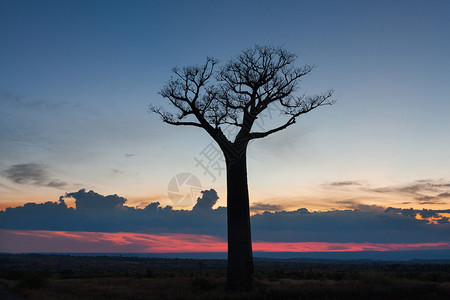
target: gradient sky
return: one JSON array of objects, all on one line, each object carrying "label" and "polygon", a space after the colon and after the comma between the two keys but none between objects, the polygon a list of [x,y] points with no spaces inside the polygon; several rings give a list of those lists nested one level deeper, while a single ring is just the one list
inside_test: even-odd
[{"label": "gradient sky", "polygon": [[[450,98],[448,90],[450,79],[449,1],[92,1],[36,1],[2,0],[0,8],[0,208],[20,206],[28,202],[58,201],[59,196],[85,188],[104,195],[117,194],[128,199],[127,205],[143,207],[155,201],[178,208],[167,196],[168,184],[175,175],[187,172],[199,178],[203,189],[215,189],[220,197],[217,205],[226,205],[225,174],[216,174],[216,181],[197,166],[195,159],[212,140],[199,128],[166,126],[157,116],[148,113],[148,104],[161,105],[164,100],[157,92],[170,77],[172,67],[202,63],[207,56],[213,56],[223,62],[254,44],[281,46],[298,55],[297,65],[316,64],[317,68],[303,81],[302,91],[311,94],[334,89],[336,105],[315,110],[284,131],[252,144],[249,150],[248,168],[251,202],[255,208],[264,207],[271,211],[304,207],[310,210],[325,210],[379,207],[449,209],[450,187]],[[278,117],[274,112],[265,126]]]}]

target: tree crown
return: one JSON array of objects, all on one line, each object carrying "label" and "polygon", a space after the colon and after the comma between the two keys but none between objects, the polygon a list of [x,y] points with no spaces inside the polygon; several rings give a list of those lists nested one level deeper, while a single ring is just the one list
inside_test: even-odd
[{"label": "tree crown", "polygon": [[[165,98],[176,108],[174,112],[161,107],[150,106],[151,111],[158,114],[162,118],[163,122],[174,125],[188,125],[204,128],[216,141],[222,149],[231,148],[240,152],[244,149],[250,140],[264,137],[284,129],[295,123],[296,118],[320,106],[333,104],[332,95],[332,89],[320,95],[307,96],[294,94],[298,89],[301,78],[313,71],[314,65],[305,65],[301,67],[295,67],[294,62],[297,57],[283,48],[270,46],[255,46],[242,52],[222,66],[218,67],[218,60],[208,57],[203,65],[196,65],[173,69],[173,76],[158,93]],[[260,132],[251,130],[259,115],[273,103],[279,104],[280,112],[287,116],[287,121],[281,125],[272,129]],[[238,128],[238,132],[233,141],[226,138],[222,131],[222,125],[231,125]]]}]

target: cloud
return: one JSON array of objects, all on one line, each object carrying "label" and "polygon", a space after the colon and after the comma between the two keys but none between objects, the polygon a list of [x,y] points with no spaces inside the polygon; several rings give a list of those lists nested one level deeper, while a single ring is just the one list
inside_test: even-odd
[{"label": "cloud", "polygon": [[[163,207],[157,202],[150,203],[144,208],[126,207],[126,199],[117,195],[103,195],[82,189],[76,192],[68,193],[60,198],[58,202],[49,202],[41,204],[30,203],[14,208],[8,208],[4,211],[0,211],[0,229],[21,230],[47,230],[103,232],[128,232],[152,234],[172,233],[216,236],[222,238],[226,238],[226,207],[212,208],[218,199],[217,193],[213,190],[204,190],[193,210],[175,210],[169,206]],[[383,210],[376,206],[366,206],[358,204],[356,200],[348,200],[349,204],[360,208],[359,209],[337,210],[322,212],[310,212],[305,207],[292,211],[264,212],[251,216],[252,234],[254,241],[281,242],[287,243],[310,242],[345,243],[425,243],[447,241],[450,234],[450,224],[447,216],[450,210],[422,210],[391,208]],[[70,197],[76,199],[76,209],[67,207],[64,200]],[[258,208],[262,209],[265,204],[261,204]]]},{"label": "cloud", "polygon": [[32,101],[27,101],[25,96],[9,91],[3,91],[0,97],[3,101],[8,102],[14,105],[18,105],[27,109],[35,110],[40,109],[51,111],[53,111],[59,108],[67,105],[67,102],[61,101],[53,102],[43,99],[36,100]]},{"label": "cloud", "polygon": [[392,186],[377,188],[369,189],[372,191],[382,193],[392,192],[393,193],[408,193],[417,195],[422,196],[418,193],[433,192],[439,192],[443,189],[450,188],[450,182],[442,179],[438,180],[434,180],[428,179],[430,180],[418,180],[414,182],[408,184],[397,186]]},{"label": "cloud", "polygon": [[[206,234],[226,236],[226,209],[222,207],[211,209],[214,202],[214,194],[218,197],[214,190],[206,191],[195,211],[181,210],[173,210],[171,206],[161,207],[159,202],[150,203],[144,209],[126,206],[126,199],[117,195],[109,195],[105,196],[92,191],[81,190],[61,196],[59,202],[49,202],[42,204],[29,203],[15,208],[8,208],[4,211],[0,211],[0,228],[13,229],[54,230],[119,232],[117,231],[159,233],[164,232]],[[68,198],[75,198],[76,209],[66,207],[64,200]],[[198,216],[198,211],[202,212],[202,218]]]},{"label": "cloud", "polygon": [[[84,253],[88,252],[99,253],[107,251],[111,253],[170,253],[203,252],[227,252],[227,246],[226,239],[214,236],[186,234],[153,234],[120,232],[116,233],[102,232],[94,232],[27,230],[0,230],[0,238],[3,242],[0,246],[0,252],[24,253],[28,252],[41,253],[61,252],[66,253]],[[292,243],[278,242],[253,241],[253,251],[272,252],[313,252],[318,251],[322,252],[349,251],[392,251],[446,249],[450,249],[450,242],[414,243],[338,243],[316,242],[296,242]]]},{"label": "cloud", "polygon": [[90,252],[98,253],[105,252],[105,249],[112,253],[146,253],[151,252],[155,253],[198,252],[225,252],[227,248],[227,244],[225,239],[214,236],[185,234],[160,234],[128,233],[123,232],[113,233],[107,232],[47,231],[41,230],[37,231],[33,230],[0,230],[0,237],[3,242],[0,246],[0,252],[17,252],[21,253],[26,252],[63,252],[67,253],[82,252]]},{"label": "cloud", "polygon": [[370,205],[359,203],[359,201],[355,199],[351,199],[349,200],[336,201],[336,203],[340,205],[342,208],[342,206],[349,209],[354,209],[365,212],[383,212],[386,208],[378,205]]},{"label": "cloud", "polygon": [[252,217],[253,236],[255,240],[264,240],[284,242],[300,242],[305,241],[328,242],[353,242],[394,243],[446,241],[450,232],[450,224],[431,224],[426,220],[419,220],[415,218],[417,212],[413,212],[409,215],[401,211],[391,211],[387,210],[382,212],[374,211],[367,212],[356,210],[337,210],[325,212],[299,213],[299,211],[285,212],[263,213]]},{"label": "cloud", "polygon": [[[347,180],[331,182],[322,184],[321,186],[326,189],[339,191],[340,193],[344,192],[351,193],[361,198],[361,194],[365,194],[365,199],[384,197],[384,198],[391,197],[395,199],[404,199],[407,201],[399,201],[403,204],[437,205],[447,205],[450,198],[450,181],[442,178],[440,179],[426,179],[418,180],[404,184],[399,185],[373,186],[367,183],[363,180]],[[370,208],[361,203],[359,208],[358,204],[352,200],[352,203],[340,202],[335,202],[341,204],[348,204],[343,207],[345,207],[364,210],[371,209],[380,209],[375,207]]]},{"label": "cloud", "polygon": [[121,170],[113,168],[112,170],[111,168],[111,173],[113,176],[125,174],[125,172]]},{"label": "cloud", "polygon": [[429,196],[420,196],[422,197],[417,197],[414,199],[421,201],[426,201],[430,200],[435,199],[435,197]]},{"label": "cloud", "polygon": [[61,188],[67,186],[67,183],[62,181],[51,181],[45,184],[47,185],[45,186],[57,188]]},{"label": "cloud", "polygon": [[46,165],[31,163],[27,164],[19,164],[13,165],[6,170],[2,171],[2,175],[12,181],[18,184],[28,184],[40,186],[45,186],[57,188],[61,188],[67,186],[67,183],[62,181],[50,178],[48,168]]},{"label": "cloud", "polygon": [[35,229],[44,228],[48,230],[57,230],[62,227],[66,228],[70,228],[77,225],[79,220],[77,219],[76,212],[73,208],[68,208],[63,199],[61,199],[57,202],[48,202],[39,204],[33,203],[28,203],[23,206],[21,206],[14,208],[8,208],[4,211],[0,211],[0,228],[23,229]]},{"label": "cloud", "polygon": [[10,190],[15,191],[19,191],[17,189],[10,187],[2,183],[0,183],[0,187]]},{"label": "cloud", "polygon": [[433,205],[438,205],[436,204],[440,205],[447,204],[446,202],[430,201],[422,201],[418,203],[422,205],[428,205],[426,204]]},{"label": "cloud", "polygon": [[324,184],[323,186],[330,188],[334,188],[338,187],[345,188],[351,188],[357,192],[367,192],[379,194],[388,194],[404,197],[408,197],[416,203],[422,204],[446,204],[445,199],[450,197],[450,182],[444,179],[423,179],[401,185],[397,185],[377,187],[370,187],[372,186],[362,184],[361,181],[343,181]]},{"label": "cloud", "polygon": [[[343,187],[344,188],[353,188],[359,191],[373,192],[377,193],[408,194],[415,197],[420,201],[424,199],[421,198],[441,196],[442,197],[450,197],[450,182],[444,179],[424,179],[422,180],[416,180],[416,181],[401,185],[397,185],[377,187],[372,187],[368,184],[364,184],[363,181],[356,181],[352,180],[340,181],[323,184],[322,186],[329,188]],[[431,193],[437,194],[433,196],[428,195]]]},{"label": "cloud", "polygon": [[197,202],[191,211],[196,212],[207,212],[212,210],[212,208],[216,203],[219,198],[216,191],[212,189],[210,190],[201,191],[202,195],[202,198],[198,197]]},{"label": "cloud", "polygon": [[36,110],[46,113],[54,113],[55,111],[60,112],[66,110],[75,111],[81,111],[93,114],[98,114],[98,112],[89,107],[89,109],[84,108],[79,102],[73,103],[64,100],[58,99],[47,99],[43,98],[35,99],[26,99],[29,98],[25,95],[18,94],[18,93],[6,90],[0,90],[0,101],[9,106],[14,107],[21,108],[25,110],[36,112]]},{"label": "cloud", "polygon": [[252,203],[250,208],[252,212],[256,212],[273,211],[278,211],[282,210],[282,206],[281,205],[273,204],[269,204],[265,203],[255,202],[256,203]]},{"label": "cloud", "polygon": [[19,184],[35,184],[42,185],[47,179],[48,175],[43,165],[35,164],[19,164],[12,166],[8,169],[3,172],[7,178]]},{"label": "cloud", "polygon": [[441,193],[435,196],[430,196],[426,195],[417,197],[415,199],[419,201],[420,204],[445,204],[447,203],[443,201],[443,198],[448,198],[450,197],[450,193],[446,192],[445,193]]},{"label": "cloud", "polygon": [[427,219],[433,218],[433,221],[435,221],[442,224],[448,223],[448,218],[446,217],[441,215],[442,213],[446,214],[450,213],[450,210],[435,210],[427,209],[417,210],[412,208],[408,209],[391,208],[391,207],[386,209],[386,212],[390,213],[394,213],[401,214],[405,216],[414,218],[419,214],[422,218]]},{"label": "cloud", "polygon": [[327,186],[333,187],[346,186],[360,186],[363,184],[358,181],[340,181],[336,182],[332,182],[324,185]]},{"label": "cloud", "polygon": [[1,95],[0,98],[4,103],[10,103],[23,105],[24,96],[10,91],[2,91],[0,95]]},{"label": "cloud", "polygon": [[67,193],[64,197],[70,197],[75,199],[76,209],[77,211],[82,212],[96,213],[99,211],[115,211],[124,209],[124,205],[127,200],[125,198],[117,196],[116,194],[112,195],[104,196],[99,194],[92,191],[86,192],[85,189],[82,189],[77,192],[71,193]]}]

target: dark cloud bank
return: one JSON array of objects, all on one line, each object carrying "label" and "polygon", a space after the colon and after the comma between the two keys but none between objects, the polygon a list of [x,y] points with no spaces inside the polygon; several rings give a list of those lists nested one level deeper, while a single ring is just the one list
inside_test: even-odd
[{"label": "dark cloud bank", "polygon": [[[226,207],[213,208],[219,197],[213,189],[204,191],[192,210],[174,210],[171,206],[161,207],[159,202],[154,202],[142,209],[126,206],[126,199],[117,195],[104,196],[94,192],[83,190],[61,196],[58,202],[49,202],[41,204],[30,203],[14,208],[8,208],[4,211],[0,211],[0,229],[118,232],[165,233],[181,233],[214,235],[226,237]],[[304,208],[294,211],[266,212],[252,216],[252,232],[254,241],[301,242],[305,241],[330,242],[414,243],[447,241],[450,234],[450,223],[448,218],[439,215],[439,213],[450,213],[450,210],[421,210],[390,208],[383,210],[338,210],[326,212],[310,212]],[[64,200],[70,197],[76,200],[76,209],[68,208]],[[438,224],[432,224],[425,220],[419,220],[414,217],[418,214],[425,218],[433,217]]]}]

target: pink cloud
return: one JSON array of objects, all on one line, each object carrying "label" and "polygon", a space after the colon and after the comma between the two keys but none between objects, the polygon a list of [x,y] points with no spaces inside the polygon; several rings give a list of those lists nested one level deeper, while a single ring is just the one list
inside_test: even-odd
[{"label": "pink cloud", "polygon": [[134,253],[151,252],[155,253],[188,252],[224,252],[227,248],[226,241],[217,237],[205,235],[179,234],[149,234],[120,232],[116,233],[96,232],[60,231],[32,230],[0,230],[0,252],[101,252]]},{"label": "pink cloud", "polygon": [[[0,252],[23,253],[31,252],[102,253],[165,253],[192,252],[227,252],[227,241],[222,238],[208,235],[178,234],[171,233],[165,234],[152,234],[117,232],[119,233],[96,232],[62,231],[30,230],[0,230]],[[252,244],[254,251],[269,252],[325,252],[366,251],[390,251],[415,250],[450,249],[450,241],[427,243],[339,243],[317,242],[298,242],[292,243],[256,241]]]},{"label": "pink cloud", "polygon": [[253,242],[253,251],[270,252],[336,252],[359,251],[393,251],[416,250],[448,249],[450,249],[450,242],[422,243],[343,243],[313,242],[302,242],[290,243],[276,242],[278,243],[270,242]]}]

